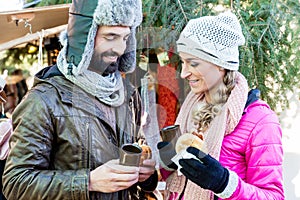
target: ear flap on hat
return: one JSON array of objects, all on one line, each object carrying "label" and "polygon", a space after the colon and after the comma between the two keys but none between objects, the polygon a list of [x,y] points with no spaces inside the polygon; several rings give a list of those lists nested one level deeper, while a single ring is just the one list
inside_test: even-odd
[{"label": "ear flap on hat", "polygon": [[84,52],[85,47],[87,42],[88,36],[89,31],[92,23],[92,19],[88,17],[86,17],[79,15],[75,15],[71,14],[69,15],[68,30],[68,36],[67,57],[67,61],[68,63],[72,63],[76,66],[79,66],[78,65],[82,59],[82,55]]},{"label": "ear flap on hat", "polygon": [[127,41],[127,47],[124,53],[120,58],[119,63],[119,71],[123,72],[130,73],[134,71],[136,66],[136,46],[135,29],[134,29],[130,31],[132,32],[131,33]]},{"label": "ear flap on hat", "polygon": [[68,37],[67,58],[67,62],[72,63],[76,66],[79,64],[82,58],[82,54],[84,53],[84,48],[86,44],[89,31],[92,24],[94,12],[99,0],[73,0],[69,10],[68,31]]}]

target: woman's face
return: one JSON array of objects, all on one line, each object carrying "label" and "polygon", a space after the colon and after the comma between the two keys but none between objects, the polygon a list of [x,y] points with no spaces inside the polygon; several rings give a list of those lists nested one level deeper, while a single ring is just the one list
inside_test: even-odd
[{"label": "woman's face", "polygon": [[183,63],[182,64],[181,78],[186,79],[188,82],[192,92],[196,93],[201,93],[206,92],[210,90],[221,83],[222,83],[224,75],[225,75],[225,69],[217,66],[217,65],[210,63],[190,54],[182,52],[179,53],[179,54]]}]

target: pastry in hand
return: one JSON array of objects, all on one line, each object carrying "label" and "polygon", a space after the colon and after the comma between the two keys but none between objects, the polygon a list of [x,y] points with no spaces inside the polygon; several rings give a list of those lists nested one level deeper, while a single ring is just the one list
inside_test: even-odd
[{"label": "pastry in hand", "polygon": [[142,148],[142,152],[140,160],[140,166],[142,165],[144,160],[149,159],[153,158],[152,157],[152,152],[150,146],[143,144],[139,146]]},{"label": "pastry in hand", "polygon": [[203,135],[195,132],[191,133],[186,133],[181,135],[178,139],[176,143],[175,149],[176,153],[178,153],[186,149],[190,146],[194,147],[203,151],[206,152],[206,150],[203,139]]}]

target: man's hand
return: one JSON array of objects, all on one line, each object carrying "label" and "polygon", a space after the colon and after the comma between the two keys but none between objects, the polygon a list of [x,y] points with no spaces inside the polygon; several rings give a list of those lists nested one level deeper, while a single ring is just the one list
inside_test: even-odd
[{"label": "man's hand", "polygon": [[139,167],[129,166],[120,165],[119,163],[119,159],[115,159],[117,160],[112,160],[98,167],[94,170],[90,172],[89,191],[96,191],[106,193],[110,193],[115,192],[129,188],[129,187],[138,182],[139,178]]},{"label": "man's hand", "polygon": [[143,165],[140,166],[139,173],[139,180],[137,181],[142,182],[148,179],[155,171],[155,167],[156,163],[154,159],[147,159],[143,161]]}]

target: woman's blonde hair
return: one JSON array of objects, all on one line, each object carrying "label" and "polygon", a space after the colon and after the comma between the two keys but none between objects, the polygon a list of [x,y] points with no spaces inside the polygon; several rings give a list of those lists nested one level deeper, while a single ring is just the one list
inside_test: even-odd
[{"label": "woman's blonde hair", "polygon": [[199,102],[195,107],[192,114],[196,130],[199,133],[204,133],[208,128],[213,119],[216,117],[221,110],[223,105],[226,103],[228,98],[236,84],[235,79],[236,81],[236,71],[226,70],[226,73],[221,84],[217,86],[219,88],[215,88],[206,92],[205,93],[205,97],[204,97],[206,100]]}]

